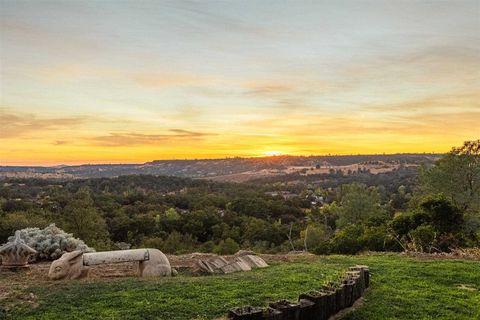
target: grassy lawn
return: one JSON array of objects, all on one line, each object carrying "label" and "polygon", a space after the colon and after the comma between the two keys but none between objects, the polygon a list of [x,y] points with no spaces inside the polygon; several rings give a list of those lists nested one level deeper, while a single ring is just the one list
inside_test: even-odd
[{"label": "grassy lawn", "polygon": [[182,275],[171,279],[148,280],[134,278],[94,281],[71,281],[47,287],[33,287],[25,289],[39,297],[36,308],[22,303],[8,313],[7,319],[166,319],[170,320],[185,319],[212,319],[224,315],[230,307],[242,305],[265,305],[270,301],[282,298],[296,299],[299,293],[318,287],[326,281],[334,279],[350,266],[358,263],[370,265],[371,275],[371,289],[366,293],[364,305],[348,315],[345,319],[480,319],[480,262],[449,260],[420,260],[393,254],[383,255],[353,256],[339,256],[300,258],[294,263],[272,263],[270,268],[228,275],[197,277]]}]

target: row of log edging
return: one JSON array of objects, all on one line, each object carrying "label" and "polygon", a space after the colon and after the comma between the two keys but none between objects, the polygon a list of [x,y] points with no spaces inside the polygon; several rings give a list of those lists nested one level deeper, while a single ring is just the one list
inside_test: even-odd
[{"label": "row of log edging", "polygon": [[318,289],[307,292],[299,295],[298,302],[293,302],[286,300],[281,300],[270,304],[268,308],[261,308],[249,306],[232,308],[228,313],[228,319],[237,320],[327,320],[342,310],[351,307],[363,294],[370,284],[370,274],[368,266],[362,265],[357,265],[351,268],[345,273],[345,277],[340,282],[327,284]]}]

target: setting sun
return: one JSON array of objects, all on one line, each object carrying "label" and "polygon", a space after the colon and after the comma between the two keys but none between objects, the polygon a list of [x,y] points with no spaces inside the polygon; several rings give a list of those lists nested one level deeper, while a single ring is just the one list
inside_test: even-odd
[{"label": "setting sun", "polygon": [[263,154],[263,156],[275,156],[284,155],[284,153],[280,151],[272,150],[270,151],[265,151]]}]

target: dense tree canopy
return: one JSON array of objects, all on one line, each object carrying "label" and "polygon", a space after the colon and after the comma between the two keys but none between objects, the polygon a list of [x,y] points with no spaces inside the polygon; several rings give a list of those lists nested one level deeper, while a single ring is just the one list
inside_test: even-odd
[{"label": "dense tree canopy", "polygon": [[478,245],[480,234],[480,141],[472,141],[452,150],[430,167],[421,168],[418,181],[416,181],[416,168],[402,166],[391,172],[374,174],[362,169],[350,172],[334,171],[319,175],[297,175],[258,180],[251,183],[226,183],[176,177],[132,176],[78,180],[6,179],[0,185],[0,244],[16,231],[26,227],[44,227],[52,223],[82,239],[90,246],[100,249],[123,247],[125,243],[133,247],[156,247],[168,253],[182,253],[196,251],[231,253],[239,248],[268,252],[303,250],[319,253],[355,253],[362,250],[449,250],[454,247]]},{"label": "dense tree canopy", "polygon": [[420,189],[422,193],[440,193],[446,196],[451,202],[462,210],[480,212],[480,140],[476,141],[466,141],[462,147],[454,148],[442,158],[431,168],[425,169],[420,172]]}]

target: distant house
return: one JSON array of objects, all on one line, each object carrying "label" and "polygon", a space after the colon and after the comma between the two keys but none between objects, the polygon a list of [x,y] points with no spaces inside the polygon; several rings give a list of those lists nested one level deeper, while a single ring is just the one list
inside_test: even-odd
[{"label": "distant house", "polygon": [[265,194],[271,196],[271,197],[275,197],[279,195],[279,193],[275,191],[270,191],[272,192],[265,192]]},{"label": "distant house", "polygon": [[311,201],[311,205],[314,206],[318,206],[322,207],[324,203],[324,197],[318,195],[312,194],[305,197]]},{"label": "distant house", "polygon": [[273,197],[281,196],[282,197],[286,200],[293,198],[298,196],[298,194],[292,193],[288,191],[269,191],[271,192],[266,192],[264,193]]}]

